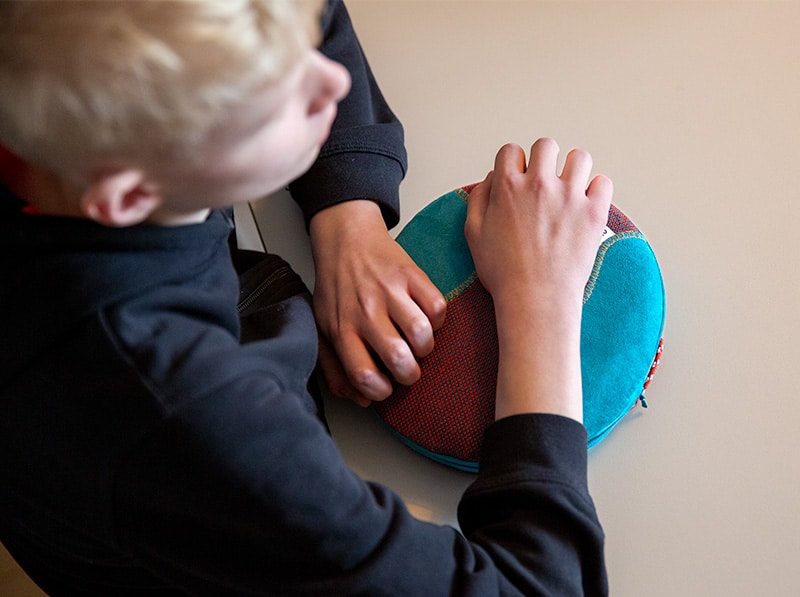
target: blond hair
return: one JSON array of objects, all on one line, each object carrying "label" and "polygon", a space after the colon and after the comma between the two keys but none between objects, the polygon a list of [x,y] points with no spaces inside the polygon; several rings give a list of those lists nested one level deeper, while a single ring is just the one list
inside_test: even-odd
[{"label": "blond hair", "polygon": [[0,142],[24,158],[62,173],[88,168],[99,162],[134,160],[147,161],[192,157],[192,149],[256,88],[276,83],[319,36],[320,0],[43,0],[0,3]]}]

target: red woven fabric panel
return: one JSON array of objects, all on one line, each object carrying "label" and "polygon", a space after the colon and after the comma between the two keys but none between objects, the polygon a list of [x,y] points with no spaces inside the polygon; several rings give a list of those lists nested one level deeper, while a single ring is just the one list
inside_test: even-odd
[{"label": "red woven fabric panel", "polygon": [[610,209],[608,218],[607,225],[614,233],[631,232],[639,232],[639,230],[628,217],[623,214],[619,209],[612,205]]},{"label": "red woven fabric panel", "polygon": [[473,462],[479,461],[482,439],[486,429],[494,419],[494,401],[491,397],[495,395],[498,352],[498,344],[494,313],[490,295],[477,280],[448,304],[445,324],[435,333],[435,350],[420,362],[422,373],[421,380],[409,387],[395,383],[394,394],[384,402],[375,403],[374,407],[383,420],[399,433],[419,446],[435,453]]}]

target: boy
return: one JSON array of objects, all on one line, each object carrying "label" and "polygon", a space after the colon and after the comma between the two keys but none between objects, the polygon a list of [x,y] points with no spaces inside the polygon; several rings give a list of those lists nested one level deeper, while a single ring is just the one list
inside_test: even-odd
[{"label": "boy", "polygon": [[[390,489],[363,481],[347,469],[314,410],[306,385],[316,360],[316,330],[310,308],[300,296],[288,297],[264,320],[262,339],[242,343],[236,308],[239,287],[226,245],[230,227],[223,208],[290,185],[308,217],[317,268],[316,311],[345,368],[329,378],[362,403],[385,397],[387,382],[371,363],[373,350],[399,380],[409,383],[419,374],[408,361],[431,350],[433,330],[442,319],[442,301],[418,271],[398,266],[406,280],[379,289],[380,274],[348,284],[346,269],[366,262],[349,247],[358,229],[368,243],[356,253],[391,254],[392,266],[408,259],[387,242],[384,223],[396,223],[396,188],[405,165],[398,125],[375,88],[341,4],[326,13],[322,49],[347,64],[347,70],[315,50],[317,7],[297,1],[112,2],[1,4],[2,88],[0,142],[10,150],[4,161],[0,250],[3,360],[0,369],[0,539],[33,579],[52,595],[382,595],[603,594],[606,590],[600,527],[586,487],[586,435],[582,427],[579,341],[581,298],[609,206],[612,185],[601,176],[588,183],[592,159],[582,151],[570,152],[560,177],[556,175],[557,145],[548,139],[533,144],[529,163],[518,146],[502,147],[491,174],[471,195],[466,232],[480,278],[495,300],[501,354],[497,393],[497,421],[486,435],[481,473],[460,504],[461,533],[414,520]],[[364,327],[353,307],[362,291],[378,305]],[[353,86],[326,145],[320,149],[353,76]],[[353,170],[336,171],[337,156],[343,156]]]}]

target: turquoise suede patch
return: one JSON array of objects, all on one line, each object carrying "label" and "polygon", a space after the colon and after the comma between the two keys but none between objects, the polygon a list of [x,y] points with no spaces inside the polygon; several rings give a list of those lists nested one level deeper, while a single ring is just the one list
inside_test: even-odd
[{"label": "turquoise suede patch", "polygon": [[599,442],[636,402],[641,393],[660,341],[664,323],[664,290],[661,275],[653,250],[640,233],[622,233],[605,240],[598,253],[591,291],[584,303],[581,336],[581,351],[584,405],[584,424],[587,429],[590,446]]},{"label": "turquoise suede patch", "polygon": [[420,268],[425,271],[433,283],[446,298],[476,279],[474,265],[464,234],[464,227],[467,209],[466,196],[462,191],[453,191],[441,197],[424,208],[405,226],[396,239]]}]

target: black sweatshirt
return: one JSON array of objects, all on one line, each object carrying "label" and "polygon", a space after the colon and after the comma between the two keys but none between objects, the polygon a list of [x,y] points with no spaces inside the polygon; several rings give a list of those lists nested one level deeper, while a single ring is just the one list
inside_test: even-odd
[{"label": "black sweatshirt", "polygon": [[[22,214],[19,200],[0,186],[0,314],[0,540],[36,582],[52,595],[477,595],[595,595],[607,593],[602,534],[586,485],[586,432],[577,422],[551,415],[516,416],[496,422],[486,433],[481,471],[458,505],[462,532],[414,519],[391,489],[362,480],[347,467],[320,420],[310,410],[306,383],[316,361],[316,333],[311,309],[303,298],[288,299],[276,313],[269,338],[241,344],[236,306],[239,290],[226,242],[231,226],[224,212],[213,212],[206,223],[175,228],[143,226],[113,230],[88,221]],[[404,167],[401,129],[374,88],[369,95],[376,126],[359,125],[348,142],[347,126],[341,127],[320,162],[363,163],[365,172],[384,163],[378,185],[361,193],[354,182],[344,195],[341,185],[321,173],[292,186],[308,217],[336,200],[371,196],[396,218],[396,187]],[[342,8],[337,7],[328,31],[336,30],[357,45]]]}]

